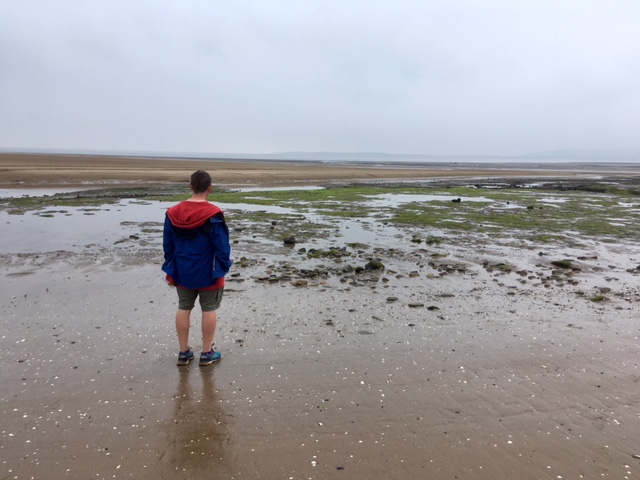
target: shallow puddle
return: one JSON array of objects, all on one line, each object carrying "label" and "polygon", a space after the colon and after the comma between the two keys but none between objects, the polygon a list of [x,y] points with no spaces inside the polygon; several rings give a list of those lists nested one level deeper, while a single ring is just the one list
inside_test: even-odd
[{"label": "shallow puddle", "polygon": [[400,194],[389,193],[385,194],[370,196],[366,205],[375,208],[395,208],[410,203],[443,202],[483,202],[490,203],[495,200],[484,197],[469,197],[450,195],[433,195],[411,194]]}]

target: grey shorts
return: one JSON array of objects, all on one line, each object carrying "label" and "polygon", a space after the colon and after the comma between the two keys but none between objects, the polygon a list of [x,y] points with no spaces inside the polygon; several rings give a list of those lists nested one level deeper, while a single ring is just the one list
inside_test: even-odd
[{"label": "grey shorts", "polygon": [[216,311],[220,306],[223,294],[224,288],[213,290],[204,290],[180,288],[176,288],[179,300],[178,307],[181,310],[191,310],[194,308],[196,299],[199,297],[199,302],[203,312],[209,312]]}]

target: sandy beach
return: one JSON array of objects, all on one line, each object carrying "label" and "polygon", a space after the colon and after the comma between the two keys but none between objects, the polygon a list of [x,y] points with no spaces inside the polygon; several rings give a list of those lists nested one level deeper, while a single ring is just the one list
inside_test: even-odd
[{"label": "sandy beach", "polygon": [[[265,241],[250,223],[234,223],[234,207],[225,208],[234,240],[234,263],[220,311],[216,345],[224,357],[215,366],[177,368],[174,325],[175,293],[161,278],[161,224],[166,203],[122,199],[119,203],[14,215],[0,210],[3,225],[0,257],[2,334],[0,479],[214,478],[227,479],[368,479],[376,476],[401,479],[640,479],[640,348],[638,320],[640,249],[636,243],[580,239],[574,246],[460,243],[438,247],[411,244],[411,236],[377,220],[332,219],[333,236],[316,244],[344,248],[350,235],[366,237],[370,247],[356,247],[348,259],[307,260],[297,248],[318,246],[310,241],[293,249]],[[173,160],[20,156],[4,154],[0,156],[0,188],[15,188],[181,182],[196,168],[211,168],[212,162]],[[318,185],[327,182],[486,177],[580,177],[598,172],[508,168],[369,167],[215,161],[215,183],[228,186]],[[376,255],[383,255],[385,271],[356,273],[343,268],[348,263],[360,266]],[[579,269],[558,273],[550,259],[572,258]],[[195,308],[191,344],[198,345],[199,308]],[[593,292],[607,294],[607,302],[588,301]],[[491,268],[507,259],[512,269]]]},{"label": "sandy beach", "polygon": [[395,166],[391,164],[381,165],[347,165],[336,163],[277,161],[177,159],[157,159],[146,157],[127,157],[80,155],[48,155],[0,153],[0,188],[30,186],[59,186],[121,184],[147,184],[188,181],[190,173],[198,169],[210,170],[217,185],[226,186],[270,186],[315,185],[326,182],[372,181],[397,179],[404,180],[439,178],[464,178],[480,176],[508,177],[529,176],[534,172],[537,177],[557,176],[559,171],[566,176],[574,176],[582,174],[595,174],[640,175],[640,169],[634,166],[613,173],[606,166],[565,165],[559,168],[549,164],[471,164],[454,162]]}]

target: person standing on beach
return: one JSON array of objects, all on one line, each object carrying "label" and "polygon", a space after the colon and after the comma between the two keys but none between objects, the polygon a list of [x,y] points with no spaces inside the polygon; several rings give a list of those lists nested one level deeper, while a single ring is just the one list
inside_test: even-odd
[{"label": "person standing on beach", "polygon": [[193,194],[190,198],[168,209],[165,219],[163,237],[164,262],[162,268],[170,285],[177,287],[178,305],[175,321],[180,348],[177,365],[187,365],[195,356],[188,343],[191,313],[198,297],[202,312],[202,319],[201,323],[203,344],[199,365],[203,366],[211,364],[221,359],[221,354],[213,349],[214,339],[217,323],[217,310],[221,303],[225,282],[225,276],[231,267],[229,233],[222,210],[207,200],[212,190],[211,176],[206,171],[198,170],[191,175],[190,187]]}]

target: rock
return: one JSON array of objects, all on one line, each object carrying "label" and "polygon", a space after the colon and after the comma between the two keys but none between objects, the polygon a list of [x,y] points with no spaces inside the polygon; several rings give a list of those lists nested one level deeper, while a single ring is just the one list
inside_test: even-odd
[{"label": "rock", "polygon": [[385,268],[383,263],[378,260],[371,260],[366,264],[364,268],[367,270],[382,270]]},{"label": "rock", "polygon": [[385,300],[389,303],[395,302],[399,299],[396,297],[389,297]]},{"label": "rock", "polygon": [[283,241],[284,245],[294,245],[297,243],[295,238],[294,236],[285,237]]},{"label": "rock", "polygon": [[572,268],[572,261],[568,259],[563,259],[565,260],[557,260],[551,261],[551,264],[557,267],[565,269],[569,269]]},{"label": "rock", "polygon": [[420,308],[424,307],[424,304],[422,303],[411,303],[407,305],[411,308]]}]

